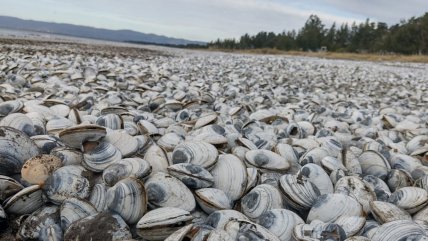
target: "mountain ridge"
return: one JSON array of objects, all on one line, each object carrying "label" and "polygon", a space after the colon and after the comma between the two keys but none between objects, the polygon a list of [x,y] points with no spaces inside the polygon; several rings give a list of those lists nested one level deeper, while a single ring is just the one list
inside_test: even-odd
[{"label": "mountain ridge", "polygon": [[70,36],[104,40],[123,42],[148,43],[166,45],[204,45],[207,43],[200,41],[196,41],[178,38],[169,37],[150,33],[144,33],[132,30],[125,29],[115,30],[80,25],[32,20],[27,20],[15,17],[5,16],[0,16],[0,28],[31,31],[45,33],[57,34]]}]

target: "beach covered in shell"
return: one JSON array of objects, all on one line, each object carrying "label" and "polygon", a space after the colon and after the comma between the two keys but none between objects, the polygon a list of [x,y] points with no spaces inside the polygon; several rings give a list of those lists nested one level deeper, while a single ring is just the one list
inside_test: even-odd
[{"label": "beach covered in shell", "polygon": [[347,61],[285,56],[244,55],[162,48],[149,46],[145,49],[135,45],[79,42],[1,39],[0,47],[0,240],[47,240],[51,241],[118,240],[211,240],[342,240],[355,241],[428,240],[428,64]]}]

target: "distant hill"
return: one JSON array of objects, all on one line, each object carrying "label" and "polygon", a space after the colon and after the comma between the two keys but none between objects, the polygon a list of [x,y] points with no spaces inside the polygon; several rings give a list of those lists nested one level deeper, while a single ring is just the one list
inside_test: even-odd
[{"label": "distant hill", "polygon": [[0,28],[31,31],[65,35],[70,36],[87,38],[105,40],[124,42],[145,43],[149,43],[165,45],[205,45],[206,43],[198,41],[194,41],[183,39],[174,38],[153,34],[148,34],[130,30],[113,30],[97,28],[92,27],[69,24],[47,22],[30,20],[24,20],[19,18],[4,16],[0,16]]}]

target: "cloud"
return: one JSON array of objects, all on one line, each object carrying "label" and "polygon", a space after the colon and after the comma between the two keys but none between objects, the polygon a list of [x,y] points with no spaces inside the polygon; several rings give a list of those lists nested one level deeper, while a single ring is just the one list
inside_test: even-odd
[{"label": "cloud", "polygon": [[317,14],[326,26],[330,26],[333,22],[340,23],[347,23],[364,21],[368,17],[374,20],[385,21],[389,23],[396,23],[402,18],[421,15],[424,9],[428,9],[428,0],[409,0],[400,2],[383,0],[229,0],[123,0],[27,0],[0,0],[1,5],[0,14],[15,16],[28,19],[71,23],[113,29],[130,29],[139,31],[189,39],[210,41],[219,38],[225,38],[238,37],[245,33],[255,34],[260,31],[270,31],[277,32],[301,28],[310,14]]}]

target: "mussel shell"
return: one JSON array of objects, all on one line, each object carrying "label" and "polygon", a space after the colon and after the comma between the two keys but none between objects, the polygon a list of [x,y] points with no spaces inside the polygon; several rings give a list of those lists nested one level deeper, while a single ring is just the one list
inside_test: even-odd
[{"label": "mussel shell", "polygon": [[144,215],[138,222],[136,226],[137,230],[137,234],[141,237],[148,240],[163,240],[176,231],[189,223],[193,218],[188,211],[183,210],[178,208],[168,207],[163,207],[151,211]]},{"label": "mussel shell", "polygon": [[193,189],[206,188],[211,187],[214,183],[214,177],[207,170],[200,166],[190,163],[180,163],[178,164],[172,165],[167,168],[169,174],[177,178],[181,181],[188,187]]},{"label": "mussel shell", "polygon": [[0,126],[0,175],[8,175],[12,174],[19,173],[25,161],[36,155],[40,153],[38,148],[32,140],[24,133],[18,130],[11,127]]},{"label": "mussel shell", "polygon": [[108,166],[103,172],[102,176],[104,181],[107,185],[112,186],[120,180],[129,177],[134,177],[141,180],[147,176],[151,173],[151,167],[149,163],[143,159],[136,157],[132,158],[126,158],[113,163]]},{"label": "mussel shell", "polygon": [[86,217],[71,224],[69,228],[65,231],[64,236],[64,241],[89,240],[110,240],[115,241],[132,239],[132,235],[128,226],[125,222],[119,215],[108,212],[103,212]]},{"label": "mussel shell", "polygon": [[231,209],[232,207],[232,202],[229,198],[221,189],[211,188],[202,188],[195,191],[195,198],[200,207],[208,214],[210,214],[214,212],[215,211],[220,210]]},{"label": "mussel shell", "polygon": [[147,209],[147,195],[145,187],[143,182],[137,179],[133,178],[127,178],[119,181],[112,187],[107,190],[106,197],[106,203],[108,210],[118,213],[127,223],[132,224],[137,223],[139,219],[143,216]]},{"label": "mussel shell", "polygon": [[283,200],[281,194],[277,188],[273,186],[266,184],[261,184],[252,189],[249,193],[242,197],[241,202],[241,207],[242,211],[245,215],[251,219],[256,219],[262,215],[266,212],[272,209],[278,209],[283,208]]},{"label": "mussel shell", "polygon": [[145,187],[146,187],[149,205],[153,207],[174,207],[182,209],[190,212],[195,209],[196,203],[194,197],[191,192],[181,181],[170,175],[160,172],[159,172],[149,177],[149,178],[145,183]]}]

